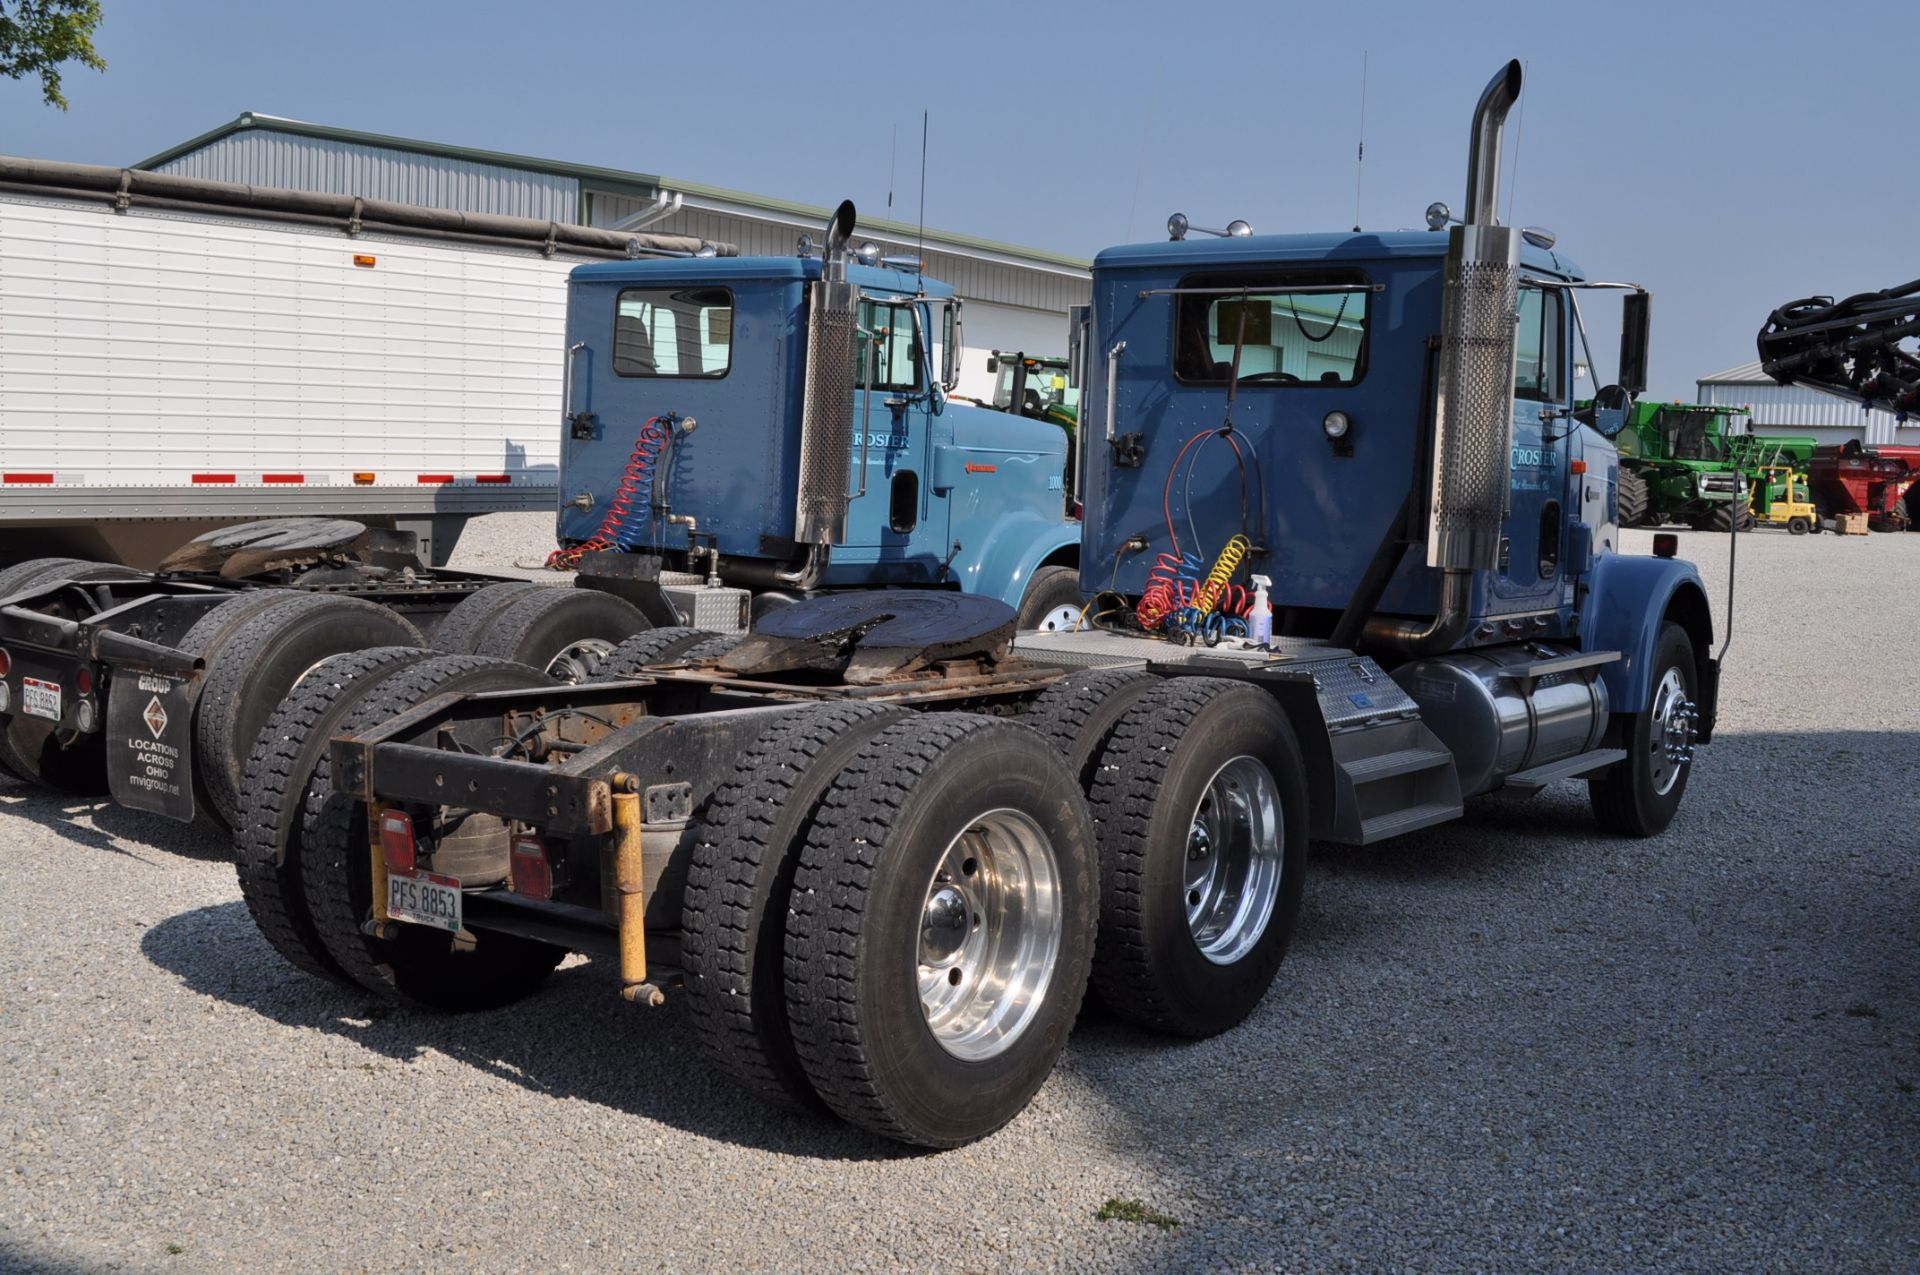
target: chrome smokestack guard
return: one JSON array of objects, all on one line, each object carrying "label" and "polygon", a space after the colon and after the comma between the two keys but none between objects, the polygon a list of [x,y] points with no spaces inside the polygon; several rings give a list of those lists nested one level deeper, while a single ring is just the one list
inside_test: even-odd
[{"label": "chrome smokestack guard", "polygon": [[1497,222],[1498,170],[1504,121],[1521,88],[1521,67],[1514,60],[1487,85],[1474,115],[1465,224],[1451,228],[1444,277],[1442,343],[1428,541],[1428,566],[1451,570],[1491,569],[1497,566],[1500,534],[1508,503],[1520,235]]},{"label": "chrome smokestack guard", "polygon": [[848,243],[857,217],[852,201],[842,201],[827,227],[821,278],[809,287],[808,341],[804,382],[794,540],[800,543],[830,545],[845,539],[853,438],[858,323],[857,289],[847,281]]}]

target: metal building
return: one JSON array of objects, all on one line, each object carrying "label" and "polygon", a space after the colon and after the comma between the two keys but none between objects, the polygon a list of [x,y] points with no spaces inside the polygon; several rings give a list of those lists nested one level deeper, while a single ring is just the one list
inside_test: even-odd
[{"label": "metal building", "polygon": [[1920,444],[1920,420],[1904,419],[1881,409],[1866,409],[1848,401],[1801,385],[1781,386],[1761,371],[1761,364],[1755,360],[1697,380],[1697,401],[1706,404],[1751,407],[1753,432],[1809,435],[1824,444],[1843,444],[1856,439],[1870,446],[1885,444]]},{"label": "metal building", "polygon": [[[603,227],[688,235],[737,244],[744,255],[790,255],[803,232],[818,238],[831,210],[654,175],[358,132],[249,112],[222,126],[146,159],[133,167],[222,181],[393,200],[433,207],[515,215]],[[1055,355],[1066,353],[1067,309],[1089,298],[1089,263],[1079,258],[928,228],[922,253],[916,226],[863,218],[858,233],[890,255],[920,255],[928,274],[951,283],[964,300],[966,350],[959,393],[980,398],[990,394],[994,378],[986,369],[987,353],[996,348]]]}]

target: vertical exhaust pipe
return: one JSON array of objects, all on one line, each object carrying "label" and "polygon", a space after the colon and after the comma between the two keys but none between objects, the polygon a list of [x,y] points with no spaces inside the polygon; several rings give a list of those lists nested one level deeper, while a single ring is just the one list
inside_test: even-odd
[{"label": "vertical exhaust pipe", "polygon": [[1412,656],[1446,650],[1463,636],[1470,616],[1472,571],[1497,568],[1501,530],[1508,506],[1520,242],[1518,232],[1498,223],[1499,167],[1506,118],[1522,88],[1522,68],[1514,59],[1492,78],[1479,99],[1472,121],[1465,223],[1451,228],[1444,273],[1443,319],[1426,564],[1442,571],[1439,610],[1430,623],[1375,619],[1365,629],[1369,640]]},{"label": "vertical exhaust pipe", "polygon": [[808,341],[803,395],[794,541],[804,544],[827,547],[845,539],[853,438],[857,328],[857,289],[847,281],[848,243],[855,227],[856,211],[852,201],[842,201],[826,229],[821,278],[809,287]]}]

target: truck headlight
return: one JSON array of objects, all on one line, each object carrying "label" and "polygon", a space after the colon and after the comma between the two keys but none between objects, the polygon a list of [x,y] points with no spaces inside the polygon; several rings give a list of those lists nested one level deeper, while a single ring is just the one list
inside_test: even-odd
[{"label": "truck headlight", "polygon": [[1347,414],[1341,411],[1335,410],[1327,413],[1323,420],[1323,430],[1329,440],[1338,440],[1344,438],[1350,430],[1351,422]]}]

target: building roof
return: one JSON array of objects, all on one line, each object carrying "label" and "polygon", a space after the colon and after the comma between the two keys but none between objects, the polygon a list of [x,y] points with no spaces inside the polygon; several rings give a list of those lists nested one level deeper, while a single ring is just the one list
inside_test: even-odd
[{"label": "building roof", "polygon": [[[663,189],[693,197],[722,201],[749,209],[825,223],[833,213],[828,208],[652,174],[432,142],[335,127],[254,112],[244,112],[235,119],[131,165],[137,170],[155,169],[220,140],[251,129],[293,134],[349,144],[383,148],[576,179],[584,188],[650,198]],[[1087,259],[928,227],[924,236],[931,242],[1010,255],[1084,271],[1092,264]],[[922,233],[917,225],[862,217],[860,227],[878,234],[914,239]]]},{"label": "building roof", "polygon": [[1754,384],[1771,386],[1777,384],[1774,380],[1763,372],[1759,361],[1750,361],[1698,379],[1695,384]]}]

